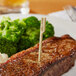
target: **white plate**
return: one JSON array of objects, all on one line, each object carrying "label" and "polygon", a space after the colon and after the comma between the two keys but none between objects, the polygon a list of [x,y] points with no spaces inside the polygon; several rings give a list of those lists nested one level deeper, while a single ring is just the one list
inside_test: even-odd
[{"label": "white plate", "polygon": [[[48,16],[35,14],[26,15],[20,14],[8,14],[6,15],[0,15],[0,20],[2,17],[3,16],[8,16],[12,18],[13,19],[15,19],[20,18],[20,19],[30,16],[35,16],[39,19],[43,18],[41,17],[46,17],[48,21],[52,23],[55,29],[55,36],[60,36],[65,34],[69,34],[70,35],[75,39],[76,39],[76,23],[69,21],[64,20],[53,16],[48,17],[50,16]],[[76,64],[71,70],[63,75],[64,76],[76,76]]]}]

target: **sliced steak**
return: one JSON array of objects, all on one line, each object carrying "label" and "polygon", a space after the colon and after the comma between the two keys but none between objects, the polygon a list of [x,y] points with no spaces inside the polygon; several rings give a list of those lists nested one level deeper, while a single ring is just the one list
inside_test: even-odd
[{"label": "sliced steak", "polygon": [[6,63],[0,64],[0,76],[60,76],[64,73],[66,72],[74,65],[76,57],[76,40],[75,40],[68,35],[65,35],[61,37],[52,37],[47,39],[43,41],[42,46],[43,44],[42,49],[41,61],[42,62],[38,63],[38,54],[39,44],[35,45],[35,46],[28,49],[20,52],[10,57],[10,58]]}]

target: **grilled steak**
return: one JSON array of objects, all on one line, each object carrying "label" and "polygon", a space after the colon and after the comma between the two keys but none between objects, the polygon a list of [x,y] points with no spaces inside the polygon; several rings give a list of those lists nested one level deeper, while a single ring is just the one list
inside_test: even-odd
[{"label": "grilled steak", "polygon": [[10,57],[10,58],[6,63],[0,64],[0,76],[60,76],[64,73],[66,72],[74,65],[76,57],[76,41],[68,35],[65,35],[61,37],[52,37],[47,39],[43,41],[42,46],[43,44],[42,49],[41,61],[42,62],[38,63],[38,52],[39,44],[35,45],[35,46],[23,51],[16,54]]}]

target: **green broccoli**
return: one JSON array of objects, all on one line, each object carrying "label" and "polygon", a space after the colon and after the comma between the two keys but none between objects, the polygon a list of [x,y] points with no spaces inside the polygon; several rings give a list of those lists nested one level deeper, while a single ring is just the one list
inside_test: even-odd
[{"label": "green broccoli", "polygon": [[[24,30],[26,26],[26,23],[25,22],[18,19],[12,21],[9,17],[7,18],[3,19],[5,18],[3,18],[0,24],[1,28],[0,26],[0,33],[2,36],[3,37],[9,40],[14,42],[18,42],[20,38],[21,34],[23,34]],[[10,19],[10,20],[9,21],[9,19]]]},{"label": "green broccoli", "polygon": [[3,18],[0,24],[0,52],[5,53],[6,53],[10,56],[18,51],[17,49],[17,45],[20,39],[20,38],[24,32],[26,25],[27,24],[23,21],[18,19],[12,21],[9,17],[4,17],[6,18]]},{"label": "green broccoli", "polygon": [[[19,50],[27,49],[28,48],[35,45],[35,44],[39,42],[40,30],[40,25],[41,21],[38,21],[37,18],[33,17],[30,17],[23,20],[26,22],[26,29],[19,42],[19,46],[17,47],[21,48]],[[46,27],[45,31],[43,35],[43,40],[49,37],[55,36],[54,35],[54,26],[53,28],[52,24],[50,24],[47,20],[46,23]],[[37,23],[35,22],[37,19]],[[36,20],[35,21],[35,19],[36,19]]]},{"label": "green broccoli", "polygon": [[5,53],[9,55],[7,56],[10,56],[16,53],[17,51],[17,44],[4,38],[0,38],[0,51],[1,53]]},{"label": "green broccoli", "polygon": [[21,38],[18,44],[18,51],[21,51],[26,49],[30,47],[31,45],[30,41],[28,37],[29,36],[21,36]]},{"label": "green broccoli", "polygon": [[46,27],[45,31],[43,35],[43,39],[47,39],[46,38],[54,36],[54,32],[55,34],[54,29],[54,28],[52,24],[47,21],[46,22]]},{"label": "green broccoli", "polygon": [[32,17],[29,17],[22,20],[26,23],[27,26],[25,27],[30,28],[40,28],[40,24],[38,20],[35,16],[30,16]]},{"label": "green broccoli", "polygon": [[[22,19],[26,24],[26,29],[25,27],[26,31],[25,29],[24,32],[20,39],[19,43],[18,44],[19,50],[23,50],[28,48],[32,46],[36,43],[37,43],[39,38],[38,39],[39,35],[38,37],[39,33],[40,23],[36,17],[32,16],[27,18]],[[36,31],[38,32],[35,32]]]},{"label": "green broccoli", "polygon": [[39,39],[39,34],[40,30],[38,29],[36,30],[32,28],[33,29],[28,30],[30,29],[27,29],[26,34],[26,35],[21,36],[21,38],[18,44],[18,48],[20,51],[28,48],[31,47],[37,43],[38,43]]},{"label": "green broccoli", "polygon": [[32,46],[39,42],[39,39],[40,29],[32,28],[29,30],[29,28],[26,32],[26,34],[28,35],[28,39],[30,40],[31,47]]},{"label": "green broccoli", "polygon": [[[13,54],[26,49],[33,46],[37,43],[39,42],[40,30],[40,25],[41,21],[39,21],[36,17],[32,16],[31,17],[25,18],[21,20],[19,19],[12,20],[8,17],[3,17],[2,21],[0,23],[0,51],[1,53],[5,53],[9,55],[10,56]],[[45,31],[43,35],[43,40],[49,37],[54,36],[54,26],[53,28],[52,24],[50,24],[47,20],[46,22],[46,27]]]}]

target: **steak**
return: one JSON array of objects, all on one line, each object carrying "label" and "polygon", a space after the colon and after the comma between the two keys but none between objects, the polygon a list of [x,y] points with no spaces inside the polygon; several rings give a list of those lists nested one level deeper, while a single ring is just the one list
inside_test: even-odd
[{"label": "steak", "polygon": [[72,66],[74,66],[75,61],[76,57],[76,40],[75,40],[68,35],[65,35],[61,37],[52,37],[47,39],[42,42],[42,49],[41,60],[39,64],[38,61],[38,56],[39,44],[37,44],[33,47],[30,48],[26,50],[24,50],[10,57],[8,61],[2,64],[0,64],[0,76],[60,76],[64,73],[68,71]]}]

